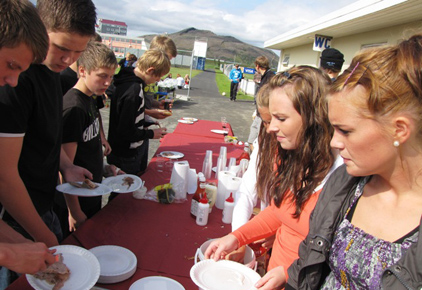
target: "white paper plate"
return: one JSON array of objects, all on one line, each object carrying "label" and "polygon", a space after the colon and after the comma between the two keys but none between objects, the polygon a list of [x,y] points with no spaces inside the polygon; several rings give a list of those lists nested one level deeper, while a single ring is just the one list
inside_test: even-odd
[{"label": "white paper plate", "polygon": [[179,123],[190,124],[194,124],[194,122],[192,121],[181,119],[178,120]]},{"label": "white paper plate", "polygon": [[215,129],[211,129],[213,130],[209,130],[212,132],[218,134],[228,134],[228,131]]},{"label": "white paper plate", "polygon": [[[140,188],[142,184],[142,180],[138,176],[129,174],[124,174],[122,175],[118,175],[106,178],[102,181],[102,183],[112,189],[113,192],[122,193],[129,193],[139,189]],[[133,179],[134,183],[130,185],[130,187],[127,186],[129,185],[123,185],[123,179],[127,177],[129,177]]]},{"label": "white paper plate", "polygon": [[[71,245],[62,245],[50,248],[51,249],[57,249],[56,253],[61,253],[63,256],[63,261],[70,271],[70,277],[65,283],[61,290],[84,290],[89,289],[96,284],[100,274],[100,265],[96,257],[89,251],[83,248]],[[26,277],[30,285],[37,290],[51,290],[54,286],[45,282],[47,281],[36,279],[33,275],[26,274]]]},{"label": "white paper plate", "polygon": [[109,187],[105,185],[98,183],[94,183],[99,186],[95,189],[91,189],[79,188],[73,186],[68,183],[64,183],[64,184],[59,185],[55,188],[59,191],[68,194],[80,196],[99,196],[111,193],[112,189]]},{"label": "white paper plate", "polygon": [[149,276],[151,277],[146,277],[138,280],[131,285],[129,289],[130,290],[185,290],[185,288],[178,282],[172,279],[166,277],[158,276]]},{"label": "white paper plate", "polygon": [[100,246],[90,249],[90,252],[93,253],[99,262],[101,271],[98,283],[104,283],[104,284],[121,282],[131,277],[135,273],[137,265],[137,259],[133,252],[123,247],[110,245]]},{"label": "white paper plate", "polygon": [[225,289],[236,290],[251,290],[256,289],[254,286],[259,279],[261,278],[259,274],[246,266],[236,262],[227,260],[222,260],[215,262],[214,260],[208,259],[195,264],[190,271],[190,275],[193,282],[200,288],[208,290],[221,290]]},{"label": "white paper plate", "polygon": [[164,151],[160,153],[161,156],[169,159],[178,159],[184,157],[184,154],[179,152],[171,151]]},{"label": "white paper plate", "polygon": [[187,117],[183,117],[182,119],[187,121],[196,122],[199,120],[197,118]]}]

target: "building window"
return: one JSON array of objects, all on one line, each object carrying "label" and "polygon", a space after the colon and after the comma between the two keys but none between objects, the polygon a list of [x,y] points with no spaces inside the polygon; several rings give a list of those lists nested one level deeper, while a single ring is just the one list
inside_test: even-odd
[{"label": "building window", "polygon": [[387,44],[387,42],[383,42],[381,43],[365,44],[361,45],[361,49],[365,49],[370,48],[382,46]]},{"label": "building window", "polygon": [[283,62],[282,60],[282,65],[284,66],[288,66],[290,57],[289,53],[288,55],[287,53],[284,57]]}]

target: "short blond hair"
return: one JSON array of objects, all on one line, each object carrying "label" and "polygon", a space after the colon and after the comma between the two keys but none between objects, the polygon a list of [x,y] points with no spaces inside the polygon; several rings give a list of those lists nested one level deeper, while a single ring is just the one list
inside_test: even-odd
[{"label": "short blond hair", "polygon": [[171,64],[169,59],[166,53],[161,50],[154,49],[150,49],[145,52],[137,61],[137,68],[141,71],[145,72],[150,68],[154,68],[153,76],[162,77],[170,71]]},{"label": "short blond hair", "polygon": [[94,41],[90,41],[87,46],[84,52],[82,53],[77,61],[78,69],[81,65],[89,73],[94,70],[101,68],[108,68],[115,69],[117,66],[117,60],[112,50],[105,45],[101,43]]},{"label": "short blond hair", "polygon": [[163,35],[156,35],[151,41],[150,45],[150,49],[157,49],[161,50],[165,52],[169,58],[171,57],[173,58],[177,56],[177,50],[176,46],[174,42],[170,37]]}]

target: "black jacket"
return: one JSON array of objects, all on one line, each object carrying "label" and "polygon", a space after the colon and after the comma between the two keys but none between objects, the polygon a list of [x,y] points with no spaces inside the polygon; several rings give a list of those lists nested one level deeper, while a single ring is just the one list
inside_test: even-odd
[{"label": "black jacket", "polygon": [[[299,245],[299,259],[294,262],[288,269],[289,278],[285,289],[319,289],[321,285],[324,281],[330,270],[327,263],[332,241],[336,230],[353,200],[356,187],[359,182],[360,178],[351,176],[347,174],[345,164],[335,171],[325,185],[314,210],[310,218],[310,226],[309,233],[305,240]],[[382,289],[392,289],[396,290],[405,289],[421,289],[422,285],[422,244],[416,243],[410,247],[404,256],[395,264],[385,270],[382,276]],[[422,229],[420,224],[418,241],[422,241]]]}]

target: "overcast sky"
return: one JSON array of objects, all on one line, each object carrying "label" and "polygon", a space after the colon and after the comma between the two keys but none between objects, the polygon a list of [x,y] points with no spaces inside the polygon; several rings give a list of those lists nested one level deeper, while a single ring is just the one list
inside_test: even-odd
[{"label": "overcast sky", "polygon": [[254,0],[168,0],[93,0],[97,8],[98,18],[122,21],[128,25],[128,36],[138,36],[149,34],[173,33],[189,27],[194,27],[198,29],[209,30],[219,35],[229,35],[251,44],[262,47],[264,42],[291,29],[310,22],[322,16],[355,2],[357,0],[264,0],[260,1]]},{"label": "overcast sky", "polygon": [[209,30],[219,35],[230,35],[248,43],[262,47],[264,42],[288,30],[310,22],[322,16],[355,2],[357,0],[266,0],[262,1],[252,0],[186,0],[182,1],[176,0],[93,0],[97,8],[98,17],[113,20],[125,21],[128,26],[128,35],[136,36],[154,33],[173,33],[189,27],[194,27],[198,29]]}]

